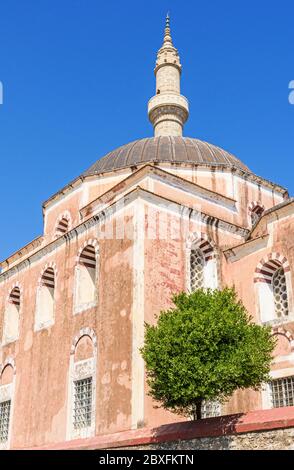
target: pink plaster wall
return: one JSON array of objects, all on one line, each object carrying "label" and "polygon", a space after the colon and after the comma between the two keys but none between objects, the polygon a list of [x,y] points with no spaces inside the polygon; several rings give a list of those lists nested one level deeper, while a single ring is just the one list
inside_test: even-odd
[{"label": "pink plaster wall", "polygon": [[[96,238],[96,229],[92,227],[81,235],[74,233],[57,249],[44,255],[40,260],[30,264],[0,284],[0,338],[2,338],[4,313],[8,294],[17,281],[21,287],[20,339],[0,347],[0,365],[9,357],[14,358],[16,366],[15,400],[12,434],[12,447],[28,447],[41,446],[49,442],[63,442],[66,436],[68,381],[70,353],[73,338],[82,328],[89,327],[94,330],[98,341],[96,404],[96,435],[130,429],[131,423],[132,326],[132,316],[134,281],[134,252],[132,239],[112,240],[99,239],[99,293],[97,306],[78,314],[73,314],[73,299],[76,256],[86,240]],[[178,219],[170,212],[160,228],[170,236],[160,239],[157,233],[154,239],[144,239],[144,296],[145,321],[152,323],[160,310],[170,307],[172,294],[186,289],[186,273],[187,240],[180,237],[172,239],[171,234]],[[200,226],[190,221],[189,232],[204,232],[212,241],[216,249],[220,287],[234,284],[240,297],[255,320],[259,321],[253,278],[255,269],[261,258],[274,251],[284,254],[292,267],[294,260],[294,252],[291,234],[293,230],[293,217],[277,221],[272,233],[272,245],[247,255],[235,262],[229,262],[221,251],[246,241],[232,233],[210,225]],[[210,177],[203,177],[200,172],[178,172],[182,177],[237,200],[237,212],[233,214],[208,202],[199,199],[204,212],[232,223],[248,227],[248,205],[254,200],[260,201],[267,208],[279,202],[281,197],[245,182],[234,182],[213,172]],[[34,321],[37,283],[44,265],[53,262],[57,267],[55,298],[55,321],[52,327],[39,331],[34,331]],[[70,211],[74,227],[81,223],[79,211],[81,207],[110,188],[112,183],[100,181],[90,186],[87,198],[77,189],[68,199],[61,199],[50,212],[46,212],[46,235],[43,247],[52,242],[57,218],[65,211]],[[235,392],[225,409],[227,413],[261,408],[261,394],[251,391]],[[182,420],[178,416],[155,408],[145,385],[145,426],[152,426]],[[189,206],[198,198],[178,191],[173,187],[155,183],[153,189],[156,194]],[[148,233],[153,216],[149,207],[145,206],[145,233]],[[78,357],[86,357],[90,350],[86,343],[78,353]],[[126,221],[133,232],[133,215],[129,214]],[[294,323],[290,322],[284,327],[294,334]],[[259,229],[264,233],[268,231],[264,222]],[[285,351],[287,346],[279,344],[280,351]],[[283,361],[274,368],[285,367]],[[145,189],[152,190],[146,182]]]}]

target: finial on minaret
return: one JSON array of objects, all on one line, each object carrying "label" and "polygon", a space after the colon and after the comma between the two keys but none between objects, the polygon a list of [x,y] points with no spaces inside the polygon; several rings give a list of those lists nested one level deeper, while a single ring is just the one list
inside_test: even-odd
[{"label": "finial on minaret", "polygon": [[166,16],[166,22],[164,34],[164,44],[169,43],[173,44],[172,43],[171,33],[170,26],[170,22],[169,11]]},{"label": "finial on minaret", "polygon": [[189,113],[188,102],[186,98],[180,94],[180,83],[181,67],[179,55],[177,50],[174,46],[172,42],[169,13],[167,13],[164,34],[164,39],[162,47],[158,50],[156,65],[154,70],[156,78],[156,95],[148,101],[148,115],[151,122],[153,124],[155,136],[167,135],[182,136],[182,132],[183,126],[187,119]]}]

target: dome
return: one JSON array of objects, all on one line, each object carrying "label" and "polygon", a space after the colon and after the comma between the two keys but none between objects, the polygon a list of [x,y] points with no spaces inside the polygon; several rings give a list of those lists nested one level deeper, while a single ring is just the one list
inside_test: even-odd
[{"label": "dome", "polygon": [[101,174],[107,172],[150,163],[166,163],[166,162],[178,164],[207,165],[214,167],[220,166],[225,167],[235,167],[247,172],[251,171],[240,160],[230,153],[216,146],[200,140],[192,138],[177,136],[162,136],[140,139],[122,146],[110,152],[102,158],[96,161],[83,175]]}]

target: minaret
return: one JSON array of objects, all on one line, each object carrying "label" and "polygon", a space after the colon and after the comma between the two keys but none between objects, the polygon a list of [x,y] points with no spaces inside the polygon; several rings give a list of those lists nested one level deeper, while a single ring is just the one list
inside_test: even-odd
[{"label": "minaret", "polygon": [[173,45],[171,36],[169,15],[167,15],[166,22],[163,45],[158,51],[156,64],[154,72],[156,77],[156,95],[149,100],[148,107],[148,116],[154,128],[154,133],[155,137],[162,136],[182,136],[183,126],[187,119],[189,114],[188,100],[180,94],[180,85],[181,67],[178,51]]}]

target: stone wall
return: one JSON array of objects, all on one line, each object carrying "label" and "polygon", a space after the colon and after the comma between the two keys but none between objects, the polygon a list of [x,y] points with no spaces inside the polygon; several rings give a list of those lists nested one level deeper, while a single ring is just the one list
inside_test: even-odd
[{"label": "stone wall", "polygon": [[202,438],[165,442],[143,446],[124,447],[124,449],[135,450],[294,450],[294,427],[286,429],[270,431],[261,431],[250,433],[245,433],[240,435],[236,435],[213,437]]},{"label": "stone wall", "polygon": [[245,414],[238,414],[206,419],[199,421],[178,422],[153,428],[144,428],[112,434],[102,435],[86,439],[80,439],[39,447],[38,449],[50,449],[97,450],[101,449],[130,450],[294,450],[294,406],[250,412]]}]

